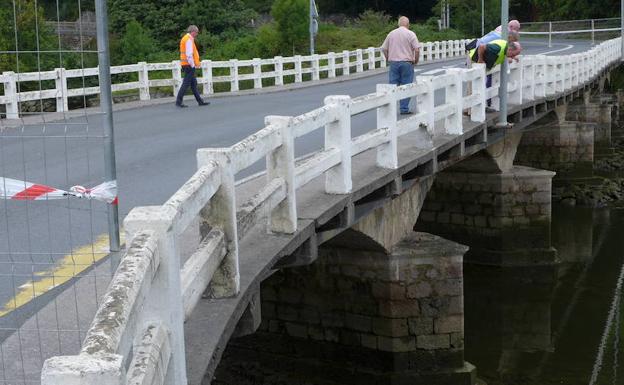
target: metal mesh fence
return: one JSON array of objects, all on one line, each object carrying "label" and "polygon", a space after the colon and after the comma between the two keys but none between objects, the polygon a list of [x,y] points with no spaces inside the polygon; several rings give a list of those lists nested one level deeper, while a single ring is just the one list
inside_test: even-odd
[{"label": "metal mesh fence", "polygon": [[[57,68],[82,69],[97,66],[98,59],[95,32],[94,2],[77,0],[0,0],[0,76],[12,73],[16,90],[19,96],[34,92],[38,99],[17,102],[19,119],[14,119],[4,110],[0,114],[0,384],[38,384],[42,365],[46,358],[58,355],[77,354],[98,305],[98,300],[111,278],[107,229],[107,203],[84,199],[69,195],[54,200],[52,188],[68,191],[74,185],[91,187],[104,182],[105,143],[108,137],[102,126],[102,115],[97,108],[89,110],[79,108],[98,103],[83,96],[69,99],[70,108],[78,109],[52,114],[63,95],[44,93],[60,79],[42,75]],[[75,87],[97,86],[97,78],[83,76],[75,80]],[[9,94],[10,88],[4,81],[0,96]],[[28,72],[39,73],[36,78],[22,76]]]}]

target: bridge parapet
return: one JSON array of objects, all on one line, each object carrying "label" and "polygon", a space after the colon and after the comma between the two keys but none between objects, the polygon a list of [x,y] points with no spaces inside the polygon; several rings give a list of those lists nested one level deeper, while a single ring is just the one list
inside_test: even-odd
[{"label": "bridge parapet", "polygon": [[[56,357],[46,361],[42,374],[43,385],[76,384],[186,384],[183,321],[191,313],[205,289],[213,299],[249,296],[241,290],[239,253],[242,242],[254,227],[278,235],[285,243],[292,235],[301,244],[307,240],[297,233],[303,222],[297,204],[299,190],[317,178],[325,178],[324,193],[349,195],[353,184],[351,169],[354,157],[368,151],[375,152],[375,164],[382,169],[399,168],[398,139],[411,136],[417,150],[433,155],[429,175],[466,155],[467,142],[461,137],[471,128],[482,124],[483,136],[478,143],[487,142],[487,126],[495,123],[495,119],[486,120],[486,99],[498,97],[498,86],[484,87],[486,72],[482,64],[473,68],[443,70],[440,75],[418,76],[413,84],[398,87],[381,85],[375,93],[358,97],[334,96],[326,98],[324,106],[297,117],[268,117],[263,129],[231,147],[220,149],[202,149],[198,151],[198,172],[163,206],[133,209],[124,222],[129,246],[88,334],[85,347],[79,356]],[[512,101],[533,103],[538,99],[546,104],[591,81],[621,56],[619,38],[602,43],[586,53],[565,57],[525,57],[510,66],[512,74],[508,91]],[[253,178],[254,194],[238,203],[235,175],[265,158],[268,171]],[[296,159],[294,155],[295,140],[322,128],[325,133],[324,148]],[[375,111],[377,116],[376,128],[351,139],[351,118],[366,111]],[[396,103],[405,97],[416,98],[415,114],[405,119],[397,120]],[[183,265],[180,247],[190,233],[200,235],[193,252]],[[240,318],[246,304],[236,303],[223,310],[235,322]],[[270,266],[254,266],[259,276],[275,266],[276,258],[271,259]],[[216,336],[215,340],[228,340],[234,329],[219,325],[227,335]],[[442,90],[446,94],[445,102],[436,105],[433,94]],[[450,149],[458,148],[457,156],[445,158],[436,156]],[[462,83],[473,82],[472,92],[467,96],[462,94]],[[523,117],[524,109],[512,104],[510,111]],[[462,119],[462,110],[472,110],[470,120]],[[209,355],[218,361],[221,352],[216,348]],[[497,68],[491,73],[496,80],[500,72]],[[256,259],[244,261],[249,264],[258,264]],[[258,289],[249,284],[245,290]],[[124,369],[131,359],[127,375]]]},{"label": "bridge parapet", "polygon": [[[288,78],[292,78],[296,84],[309,80],[317,81],[324,77],[331,78],[367,72],[386,67],[386,61],[379,48],[371,47],[365,49],[347,50],[342,52],[288,57],[277,56],[273,58],[244,60],[233,59],[225,61],[202,60],[201,65],[201,75],[197,80],[202,87],[204,97],[227,89],[231,92],[238,92],[245,82],[253,82],[253,89],[261,89],[272,85],[283,86]],[[92,68],[73,69],[59,68],[48,71],[25,73],[4,72],[0,76],[0,82],[4,87],[4,95],[0,95],[0,105],[5,105],[7,119],[16,119],[20,117],[19,103],[47,99],[57,99],[56,112],[68,112],[68,98],[95,95],[101,93],[97,83],[98,67]],[[141,63],[111,67],[111,75],[136,75],[136,80],[112,84],[112,91],[139,90],[140,101],[151,100],[150,87],[171,87],[175,96],[182,83],[181,65],[178,59],[168,63]],[[456,58],[464,54],[464,45],[470,40],[462,39],[438,43],[424,43],[425,48],[420,51],[421,63]],[[26,92],[20,92],[22,82],[39,82],[43,80],[55,80],[55,87],[42,89],[43,85],[39,83],[40,89]],[[81,86],[72,88],[68,83],[73,79],[82,79]],[[169,72],[171,77],[162,77],[163,71]],[[84,86],[93,82],[94,86]]]}]

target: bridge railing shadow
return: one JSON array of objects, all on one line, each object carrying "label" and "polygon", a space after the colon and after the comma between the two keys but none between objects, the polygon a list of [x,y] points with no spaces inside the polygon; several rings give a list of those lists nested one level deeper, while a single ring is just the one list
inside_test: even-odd
[{"label": "bridge railing shadow", "polygon": [[[128,243],[123,259],[95,317],[80,354],[76,356],[56,357],[47,360],[42,371],[42,385],[75,384],[187,384],[186,374],[183,324],[202,296],[216,299],[234,297],[240,294],[239,242],[254,226],[266,226],[266,231],[288,235],[298,231],[297,191],[317,177],[324,177],[324,192],[331,194],[350,194],[352,187],[352,162],[355,156],[366,151],[374,151],[377,167],[395,170],[398,166],[398,142],[404,135],[416,135],[423,149],[434,151],[436,146],[464,134],[463,111],[470,111],[470,122],[486,121],[487,99],[492,99],[494,108],[498,107],[498,68],[489,73],[495,80],[490,88],[485,86],[486,71],[484,65],[476,65],[469,69],[444,69],[417,77],[413,84],[398,87],[384,84],[378,85],[375,93],[353,98],[349,96],[328,96],[322,107],[298,116],[267,116],[264,128],[230,147],[198,149],[198,170],[163,206],[137,207],[130,212],[124,222]],[[558,57],[526,56],[510,66],[509,103],[513,105],[559,95],[593,80],[601,71],[620,59],[620,39],[614,39],[603,43],[584,53]],[[252,180],[254,194],[242,202],[237,202],[235,175],[265,158],[267,171]],[[323,148],[295,159],[294,140],[317,130],[324,130],[325,140]],[[352,117],[368,111],[376,111],[376,128],[355,138],[350,137]],[[397,102],[405,98],[415,98],[415,113],[406,119],[398,120]],[[191,255],[183,262],[181,246],[194,241]],[[436,93],[444,93],[444,101],[436,104]],[[200,235],[190,242],[189,233]]]}]

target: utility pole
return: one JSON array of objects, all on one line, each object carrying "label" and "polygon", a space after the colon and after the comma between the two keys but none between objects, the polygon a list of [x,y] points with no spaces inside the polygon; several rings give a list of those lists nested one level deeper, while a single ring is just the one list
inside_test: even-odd
[{"label": "utility pole", "polygon": [[620,14],[621,22],[621,61],[624,61],[624,0],[621,0],[621,16]]},{"label": "utility pole", "polygon": [[[509,65],[506,57],[501,65],[500,76],[499,97],[500,103],[499,126],[505,127],[508,125],[507,118],[507,102],[508,80],[508,67]],[[508,18],[509,20],[508,0],[501,0],[501,40],[508,41]]]},{"label": "utility pole", "polygon": [[485,34],[484,29],[484,1],[486,0],[481,0],[481,36],[484,36]]},{"label": "utility pole", "polygon": [[[106,0],[95,0],[95,4],[97,35],[98,63],[99,73],[100,99],[100,103],[103,116],[103,125],[106,136],[104,145],[105,167],[105,173],[106,181],[114,181],[116,184],[116,167],[114,133],[112,103],[110,64],[109,55],[108,24],[107,7]],[[108,226],[110,251],[113,256],[113,266],[117,263],[115,256],[120,250],[119,223],[118,205],[112,204],[108,204]]]},{"label": "utility pole", "polygon": [[310,45],[310,55],[314,55],[315,51],[315,37],[318,33],[318,13],[316,7],[315,0],[309,0],[309,23]]}]

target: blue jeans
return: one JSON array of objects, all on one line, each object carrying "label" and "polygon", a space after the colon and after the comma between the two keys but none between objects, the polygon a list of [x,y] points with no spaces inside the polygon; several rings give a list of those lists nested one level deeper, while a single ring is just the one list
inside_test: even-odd
[{"label": "blue jeans", "polygon": [[[408,84],[413,82],[414,78],[414,65],[409,62],[390,62],[389,79],[389,84],[394,84],[398,86]],[[410,98],[400,100],[400,112],[404,113],[409,112],[409,104]]]}]

